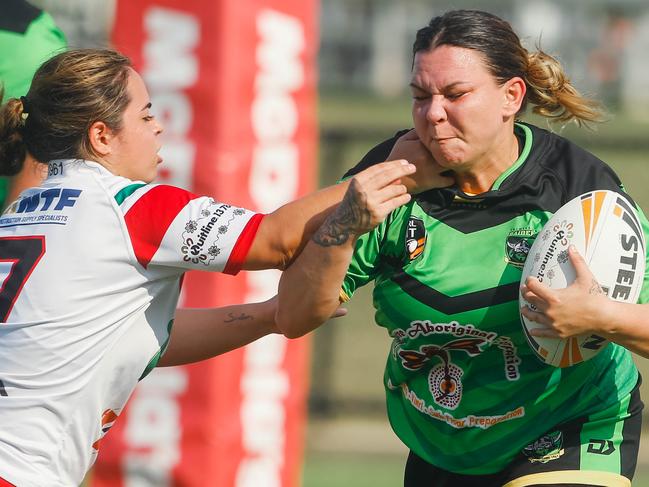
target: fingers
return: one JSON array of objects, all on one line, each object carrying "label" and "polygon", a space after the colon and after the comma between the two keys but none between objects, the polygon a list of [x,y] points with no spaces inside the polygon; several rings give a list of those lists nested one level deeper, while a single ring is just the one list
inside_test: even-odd
[{"label": "fingers", "polygon": [[561,339],[560,335],[554,330],[550,328],[537,328],[529,330],[530,335],[541,338],[550,338]]},{"label": "fingers", "polygon": [[531,310],[528,305],[521,307],[521,314],[527,319],[540,324],[545,325],[549,327],[552,322],[547,316],[540,312]]},{"label": "fingers", "polygon": [[331,316],[331,318],[338,318],[347,315],[347,309],[342,307],[338,307]]},{"label": "fingers", "polygon": [[354,178],[362,184],[369,184],[375,187],[383,187],[402,177],[406,176],[415,172],[417,168],[404,159],[398,159],[396,160],[383,162],[372,166],[358,173]]},{"label": "fingers", "polygon": [[[531,276],[526,279],[526,281],[524,285],[528,291],[529,291],[538,298],[547,302],[553,302],[556,300],[554,291],[538,280],[537,278]],[[523,289],[521,286],[521,290]]]},{"label": "fingers", "polygon": [[418,141],[419,139],[415,129],[412,129],[400,137],[399,136],[399,140],[404,141]]},{"label": "fingers", "polygon": [[532,305],[540,311],[545,312],[548,305],[547,301],[544,300],[535,294],[524,285],[521,285],[521,295],[528,303]]},{"label": "fingers", "polygon": [[576,279],[586,279],[590,282],[594,277],[587,264],[583,258],[579,253],[574,245],[569,245],[568,252],[569,258],[576,271]]}]

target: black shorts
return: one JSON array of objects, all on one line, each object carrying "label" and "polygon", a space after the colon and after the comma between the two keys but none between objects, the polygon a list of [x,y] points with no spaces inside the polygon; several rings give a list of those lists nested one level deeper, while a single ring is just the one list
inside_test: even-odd
[{"label": "black shorts", "polygon": [[643,403],[640,398],[639,382],[622,402],[597,413],[557,426],[523,449],[503,471],[490,475],[464,475],[452,473],[436,467],[410,452],[405,470],[404,487],[480,487],[583,486],[630,487],[636,466],[640,440]]}]

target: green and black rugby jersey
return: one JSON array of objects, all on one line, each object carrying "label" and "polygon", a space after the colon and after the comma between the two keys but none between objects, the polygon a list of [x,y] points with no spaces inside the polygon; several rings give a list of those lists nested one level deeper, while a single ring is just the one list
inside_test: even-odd
[{"label": "green and black rugby jersey", "polygon": [[[572,198],[591,190],[608,189],[622,193],[619,177],[602,161],[563,138],[528,124],[515,124],[522,151],[513,166],[501,175],[487,193],[471,197],[454,188],[428,191],[413,198],[410,203],[394,211],[378,228],[360,238],[342,289],[350,297],[356,288],[374,280],[375,322],[386,328],[392,339],[384,377],[389,418],[395,432],[408,447],[431,464],[450,471],[468,474],[487,474],[502,470],[522,448],[559,424],[611,406],[630,392],[639,377],[628,350],[611,343],[592,360],[564,369],[547,366],[534,356],[523,334],[519,316],[518,295],[522,267],[532,241],[554,212]],[[398,135],[374,148],[347,176],[386,159]],[[641,300],[649,300],[649,281],[646,277]],[[645,236],[649,226],[642,215]]]}]

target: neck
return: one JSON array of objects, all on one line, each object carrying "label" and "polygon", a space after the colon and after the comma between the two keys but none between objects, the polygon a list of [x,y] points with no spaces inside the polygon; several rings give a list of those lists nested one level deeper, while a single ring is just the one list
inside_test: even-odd
[{"label": "neck", "polygon": [[518,140],[512,129],[507,137],[503,138],[502,142],[495,146],[491,146],[488,151],[477,161],[464,170],[462,169],[457,170],[455,175],[458,186],[462,191],[468,194],[480,194],[489,191],[492,187],[495,181],[508,169],[515,163],[519,156]]}]

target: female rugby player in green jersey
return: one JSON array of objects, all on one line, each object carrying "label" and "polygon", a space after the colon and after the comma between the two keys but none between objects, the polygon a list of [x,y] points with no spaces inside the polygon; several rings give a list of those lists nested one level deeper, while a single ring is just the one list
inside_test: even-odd
[{"label": "female rugby player in green jersey", "polygon": [[[573,485],[629,486],[635,469],[639,442],[642,404],[638,392],[639,376],[628,350],[613,342],[589,361],[564,369],[547,366],[535,357],[522,332],[518,303],[521,270],[533,239],[555,211],[572,198],[592,189],[609,189],[622,193],[619,179],[605,163],[565,139],[517,119],[529,103],[536,113],[554,120],[585,122],[598,120],[597,105],[578,94],[556,59],[540,51],[528,52],[508,23],[486,12],[460,10],[436,17],[416,35],[411,83],[413,117],[416,134],[438,163],[454,175],[455,186],[424,192],[396,210],[368,234],[360,212],[338,210],[330,215],[280,282],[277,325],[286,335],[295,337],[314,329],[361,285],[374,281],[375,320],[392,338],[384,376],[388,415],[394,431],[410,450],[403,481],[407,487]],[[374,148],[348,175],[388,158],[396,137]],[[649,299],[648,285],[642,291],[642,300]]]},{"label": "female rugby player in green jersey", "polygon": [[[155,367],[177,365],[205,359],[245,344],[276,329],[274,322],[276,300],[224,308],[176,310],[184,272],[191,269],[235,274],[241,269],[283,268],[288,266],[313,232],[350,189],[340,207],[360,208],[369,226],[379,223],[391,210],[410,200],[405,183],[415,187],[422,182],[421,175],[435,167],[430,161],[414,180],[415,166],[399,159],[369,168],[345,183],[324,189],[263,215],[169,185],[153,183],[162,160],[159,153],[163,128],[153,115],[146,86],[127,58],[112,50],[69,50],[50,59],[37,70],[27,95],[0,106],[0,162],[6,166],[22,162],[27,154],[47,166],[47,178],[40,186],[26,189],[0,217],[0,465],[0,485],[79,485],[98,454],[100,441],[107,429],[102,418],[117,418],[137,383]],[[403,144],[417,151],[417,146],[406,140]],[[435,174],[432,170],[432,181],[444,181]],[[240,318],[232,325],[232,314]]]}]

